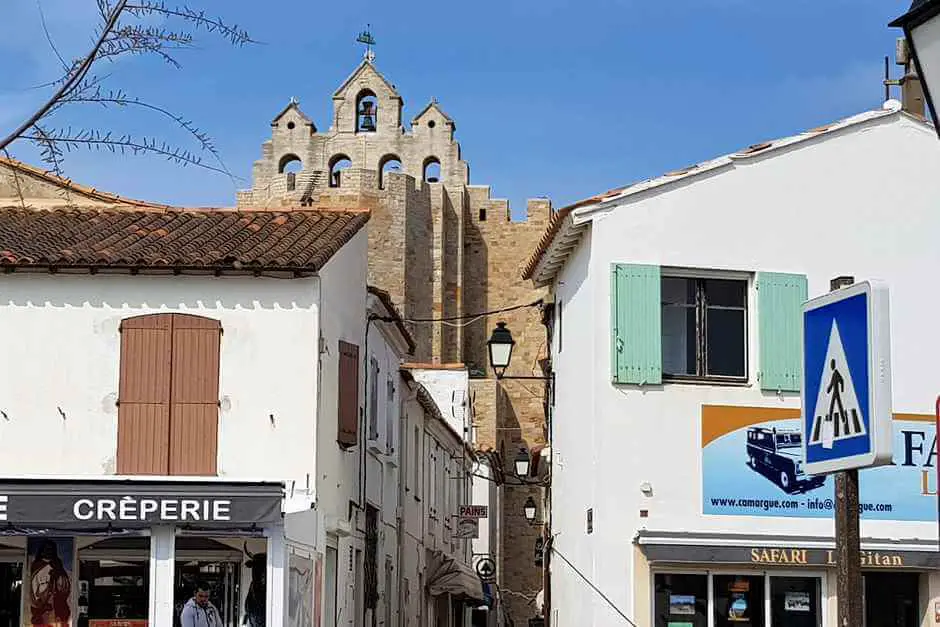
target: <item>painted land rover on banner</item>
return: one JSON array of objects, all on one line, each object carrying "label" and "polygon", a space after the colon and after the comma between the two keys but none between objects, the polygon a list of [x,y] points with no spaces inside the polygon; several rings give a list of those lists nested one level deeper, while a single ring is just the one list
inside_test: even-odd
[{"label": "painted land rover on banner", "polygon": [[787,493],[801,492],[805,493],[820,487],[825,483],[825,476],[809,476],[804,473],[802,466],[802,435],[799,429],[778,430],[774,428],[753,427],[747,430],[747,447],[748,464],[754,471],[771,480]]}]

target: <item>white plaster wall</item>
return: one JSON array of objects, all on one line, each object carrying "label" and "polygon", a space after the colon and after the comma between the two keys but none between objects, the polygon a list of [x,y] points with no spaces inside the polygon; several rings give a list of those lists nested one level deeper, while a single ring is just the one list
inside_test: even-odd
[{"label": "white plaster wall", "polygon": [[0,419],[0,474],[11,475],[36,474],[107,475],[115,472],[120,344],[119,324],[123,318],[156,312],[181,312],[218,319],[223,329],[220,360],[219,475],[229,479],[259,478],[292,482],[299,498],[309,484],[312,496],[315,475],[318,306],[319,280],[188,276],[60,275],[15,273],[0,277],[0,407],[6,416]]},{"label": "white plaster wall", "polygon": [[[338,411],[338,342],[342,340],[360,346],[360,409],[364,408],[365,396],[361,386],[364,380],[361,364],[365,351],[364,343],[366,310],[367,232],[364,228],[334,256],[320,272],[322,317],[321,324],[322,351],[319,356],[320,368],[318,407],[318,436],[316,453],[319,471],[317,477],[317,507],[322,523],[321,542],[326,543],[325,534],[335,534],[337,527],[349,521],[349,501],[361,504],[359,476],[361,445],[344,451],[337,445]],[[348,569],[350,550],[362,549],[362,535],[355,532],[353,520],[346,528],[353,535],[337,537],[337,612],[340,617],[340,625],[356,625],[353,572]],[[360,430],[364,428],[360,419]]]},{"label": "white plaster wall", "polygon": [[[734,387],[672,384],[644,389],[610,384],[610,263],[621,262],[724,270],[796,272],[808,275],[810,297],[827,292],[829,279],[842,274],[887,280],[891,287],[894,411],[931,414],[937,393],[934,357],[940,350],[940,336],[935,321],[938,298],[933,288],[940,259],[935,233],[939,232],[940,144],[928,128],[897,115],[840,132],[779,153],[738,163],[737,167],[638,196],[598,218],[556,282],[556,294],[564,303],[564,349],[555,356],[557,395],[553,437],[553,529],[556,546],[629,615],[632,609],[631,543],[637,529],[815,535],[832,535],[832,520],[702,515],[700,407],[704,404],[799,407],[799,395],[764,394],[757,385],[756,317],[750,309],[750,386]],[[623,621],[557,558],[553,560],[553,606],[561,612],[559,625],[615,625]],[[936,537],[936,523],[863,521],[862,536],[890,538]],[[594,534],[585,534],[585,509],[594,508]],[[638,487],[646,480],[653,485],[653,497],[643,497]],[[648,509],[649,518],[639,519],[639,509]]]},{"label": "white plaster wall", "polygon": [[455,370],[445,369],[417,369],[412,371],[413,376],[426,387],[440,410],[447,424],[471,444],[468,416],[469,410],[469,375],[466,369]]}]

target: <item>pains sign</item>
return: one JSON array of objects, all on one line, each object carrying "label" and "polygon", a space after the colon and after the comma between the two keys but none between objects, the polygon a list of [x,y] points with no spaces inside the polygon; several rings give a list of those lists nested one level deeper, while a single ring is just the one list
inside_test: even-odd
[{"label": "pains sign", "polygon": [[887,286],[879,282],[865,281],[811,300],[803,304],[803,348],[802,417],[804,469],[807,474],[824,474],[850,469],[890,464],[892,460],[890,329]]}]

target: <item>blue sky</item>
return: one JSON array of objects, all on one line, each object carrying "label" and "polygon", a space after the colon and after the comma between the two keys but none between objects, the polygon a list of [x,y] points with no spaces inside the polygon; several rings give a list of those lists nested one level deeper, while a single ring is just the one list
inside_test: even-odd
[{"label": "blue sky", "polygon": [[[233,49],[211,35],[199,34],[198,49],[181,53],[181,71],[150,58],[127,58],[107,67],[110,85],[180,113],[212,135],[228,167],[243,181],[149,157],[80,152],[67,155],[66,172],[74,180],[127,196],[189,206],[232,206],[235,188],[248,188],[252,162],[258,157],[272,118],[294,95],[321,130],[329,127],[330,95],[363,57],[355,36],[370,21],[378,42],[376,66],[403,94],[407,121],[434,96],[455,120],[463,155],[471,164],[471,183],[492,185],[492,195],[509,199],[517,216],[528,197],[549,196],[557,208],[584,197],[765,140],[798,132],[882,104],[883,56],[890,55],[893,76],[901,71],[893,62],[895,31],[885,24],[908,8],[910,0],[651,0],[475,0],[471,2],[333,2],[192,0],[191,6],[218,13],[244,27],[262,44]],[[6,134],[48,95],[48,90],[24,89],[57,76],[58,63],[42,34],[36,0],[5,0],[0,11],[0,134]],[[77,56],[90,45],[96,18],[95,0],[40,0],[54,41],[65,57]],[[62,110],[57,119],[75,126],[92,126],[160,137],[191,147],[189,140],[152,115],[87,107]],[[13,156],[36,162],[36,154],[27,144],[13,144]]]}]

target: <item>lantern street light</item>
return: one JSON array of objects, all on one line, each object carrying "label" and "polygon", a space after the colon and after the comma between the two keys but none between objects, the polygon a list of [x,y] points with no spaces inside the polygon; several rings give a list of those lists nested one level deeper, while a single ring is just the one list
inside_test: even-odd
[{"label": "lantern street light", "polygon": [[[889,26],[902,28],[911,51],[917,73],[922,83],[928,108],[936,130],[940,136],[940,125],[935,104],[940,100],[940,0],[913,0],[911,7],[907,13],[891,22]],[[931,93],[935,88],[938,93]]]},{"label": "lantern street light", "polygon": [[534,523],[536,519],[537,510],[537,506],[533,498],[530,496],[526,501],[523,508],[524,515],[526,519],[529,523]]},{"label": "lantern street light", "polygon": [[533,375],[517,376],[505,376],[505,372],[509,367],[515,342],[510,331],[507,327],[505,322],[499,321],[487,342],[489,353],[490,364],[496,375],[496,379],[519,380],[551,380],[552,376],[537,376]]},{"label": "lantern street light", "polygon": [[514,460],[514,464],[515,474],[521,479],[527,478],[529,474],[530,464],[530,458],[529,453],[525,448],[520,448],[519,452]]}]

